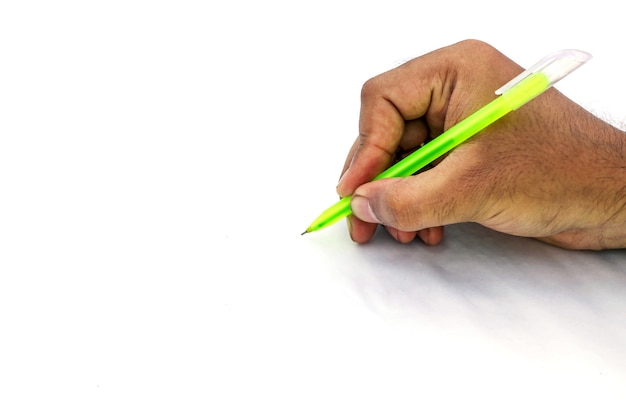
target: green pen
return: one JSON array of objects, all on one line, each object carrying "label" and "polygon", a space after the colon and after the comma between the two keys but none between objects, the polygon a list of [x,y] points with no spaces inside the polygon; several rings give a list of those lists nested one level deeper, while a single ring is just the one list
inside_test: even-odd
[{"label": "green pen", "polygon": [[[373,181],[385,178],[408,177],[453,149],[471,137],[510,112],[520,107],[545,91],[557,82],[590,59],[592,55],[579,50],[567,49],[550,54],[494,92],[498,97],[434,139],[375,177]],[[351,195],[341,199],[324,211],[311,224],[302,234],[313,232],[334,224],[351,213]]]}]

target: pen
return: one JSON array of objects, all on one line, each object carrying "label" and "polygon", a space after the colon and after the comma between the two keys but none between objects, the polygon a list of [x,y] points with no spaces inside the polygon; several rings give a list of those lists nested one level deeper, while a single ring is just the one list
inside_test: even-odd
[{"label": "pen", "polygon": [[[517,109],[542,93],[570,73],[590,59],[591,55],[583,51],[572,49],[565,49],[548,55],[494,92],[498,97],[460,122],[375,177],[373,181],[385,178],[404,177],[411,175],[453,149],[474,135],[510,112]],[[313,232],[334,224],[351,213],[350,203],[352,196],[346,196],[320,214],[302,234]]]}]

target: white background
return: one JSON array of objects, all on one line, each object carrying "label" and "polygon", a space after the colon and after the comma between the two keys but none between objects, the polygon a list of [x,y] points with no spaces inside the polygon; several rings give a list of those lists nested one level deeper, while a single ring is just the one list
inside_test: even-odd
[{"label": "white background", "polygon": [[623,415],[626,411],[626,257],[623,250],[602,253],[568,252],[530,240],[504,236],[473,225],[449,226],[444,243],[432,249],[419,244],[398,245],[381,232],[369,245],[354,245],[341,224],[311,235],[299,236],[310,221],[335,199],[334,188],[347,151],[356,135],[360,87],[367,79],[407,59],[466,38],[485,39],[525,67],[558,48],[581,48],[595,58],[558,85],[561,90],[584,106],[619,124],[624,118],[623,12],[618,2],[601,0],[589,3],[465,1],[264,1],[4,1],[0,6],[0,416],[188,416]]}]

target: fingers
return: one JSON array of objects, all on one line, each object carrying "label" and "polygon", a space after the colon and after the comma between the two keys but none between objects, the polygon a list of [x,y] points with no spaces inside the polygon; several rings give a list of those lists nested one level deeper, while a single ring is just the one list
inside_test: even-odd
[{"label": "fingers", "polygon": [[[443,126],[429,126],[421,119],[427,112],[440,113],[445,107],[453,81],[449,78],[435,76],[436,70],[425,62],[421,65],[414,63],[402,66],[373,78],[364,84],[361,95],[361,109],[359,123],[359,135],[349,154],[340,180],[337,186],[337,191],[340,196],[351,195],[358,186],[371,180],[394,162],[399,146],[408,149],[418,146],[427,136],[430,129],[441,131]],[[414,75],[416,65],[420,68],[420,78]]]},{"label": "fingers", "polygon": [[[455,186],[447,181],[445,177],[436,173],[437,169],[433,169],[416,176],[398,179],[387,179],[371,182],[363,185],[356,189],[351,205],[354,216],[364,222],[384,225],[389,229],[394,229],[400,232],[423,231],[449,224],[472,221],[479,207],[478,199],[470,193]],[[359,235],[364,232],[358,230],[359,224],[354,224],[356,230]],[[403,239],[407,235],[397,235]],[[432,238],[441,240],[438,235]]]},{"label": "fingers", "polygon": [[[403,231],[387,225],[386,229],[393,238],[402,243],[410,243],[417,237],[426,244],[432,246],[439,244],[443,238],[443,226],[428,228],[417,231]],[[378,224],[362,220],[352,214],[348,219],[348,227],[352,240],[358,243],[367,243],[373,236],[378,226]]]},{"label": "fingers", "polygon": [[[380,161],[381,150],[375,146],[366,146],[365,143],[369,138],[361,135],[353,145],[349,153],[342,171],[342,175],[337,187],[338,194],[342,197],[353,194],[354,189],[365,182],[369,181],[376,175],[381,172],[392,164],[405,157],[425,142],[429,136],[429,129],[422,119],[405,122],[397,147],[394,151],[382,151],[383,158]],[[367,166],[366,171],[362,171],[363,164]],[[353,169],[348,174],[347,171],[354,165]],[[379,160],[378,164],[370,162]],[[356,160],[360,161],[352,164]],[[369,164],[364,161],[370,161]]]}]

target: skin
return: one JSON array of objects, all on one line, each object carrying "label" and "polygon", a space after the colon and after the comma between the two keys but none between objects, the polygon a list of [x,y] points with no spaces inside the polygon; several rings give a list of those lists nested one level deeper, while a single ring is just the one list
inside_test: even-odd
[{"label": "skin", "polygon": [[339,196],[353,195],[352,214],[348,219],[350,236],[355,242],[364,243],[370,240],[379,224],[383,225],[396,240],[407,244],[417,237],[430,246],[441,242],[445,225],[463,222],[475,222],[504,233],[535,238],[563,248],[600,250],[626,247],[626,133],[596,117],[553,88],[492,125],[435,163],[433,167],[408,178],[369,181],[399,158],[440,134],[493,99],[495,90],[524,70],[491,46],[480,41],[468,40],[432,52],[367,81],[362,88],[359,134],[347,157],[337,189]]}]

